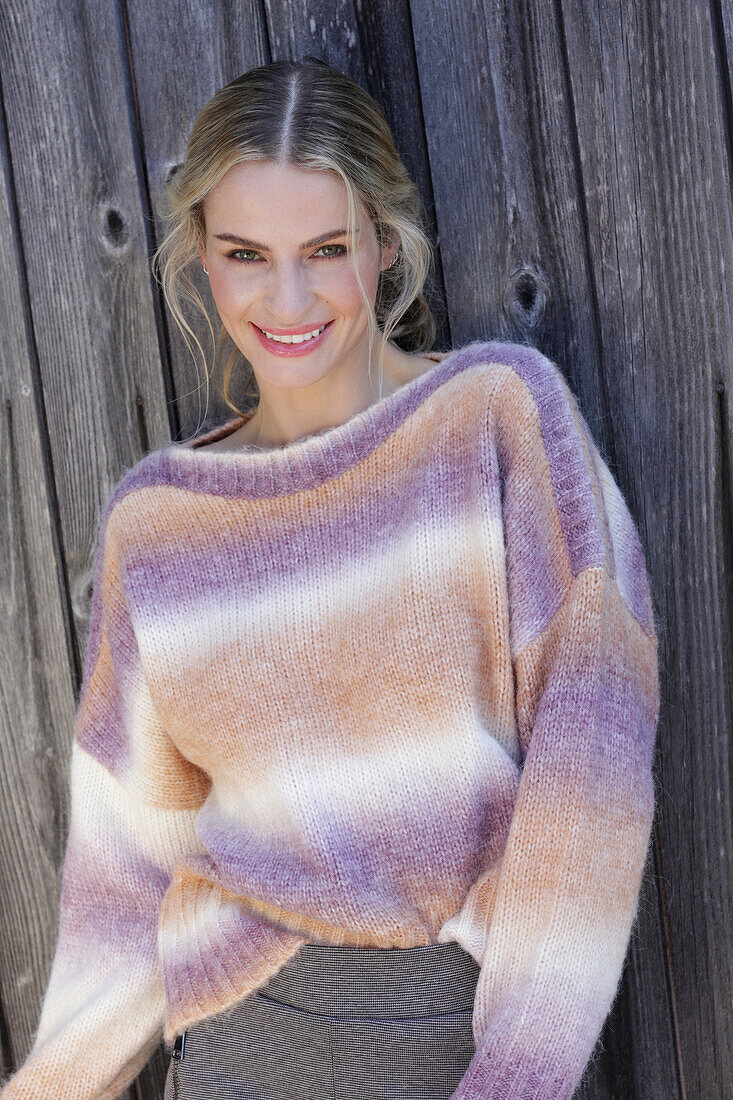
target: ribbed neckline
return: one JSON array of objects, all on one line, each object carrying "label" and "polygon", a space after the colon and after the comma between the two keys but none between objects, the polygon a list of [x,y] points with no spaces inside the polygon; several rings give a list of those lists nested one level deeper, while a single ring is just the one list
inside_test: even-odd
[{"label": "ribbed neckline", "polygon": [[[235,416],[209,430],[182,443],[174,444],[188,450],[198,450],[202,453],[217,455],[218,454],[262,454],[288,450],[311,439],[320,438],[354,420],[360,413],[355,414],[340,425],[325,428],[286,444],[261,446],[254,444],[246,444],[234,451],[212,451],[207,448],[205,452],[201,451],[201,446],[225,438],[237,430],[253,415],[253,411],[241,416]],[[429,352],[423,357],[432,359],[437,363],[447,356],[447,352]],[[419,375],[408,381],[414,381],[434,368],[427,368]],[[375,401],[370,408],[380,404],[386,397]],[[393,393],[404,388],[410,382],[401,384]]]},{"label": "ribbed neckline", "polygon": [[192,490],[227,496],[274,496],[315,487],[336,476],[365,457],[376,446],[385,439],[425,400],[443,383],[461,370],[474,364],[487,363],[507,349],[502,342],[476,342],[451,352],[430,353],[436,364],[340,424],[277,447],[267,448],[245,447],[236,451],[213,451],[191,445],[207,439],[221,438],[243,423],[246,417],[236,417],[192,440],[180,443],[170,442],[148,457],[154,468],[149,465],[143,480],[148,483],[163,482]]}]

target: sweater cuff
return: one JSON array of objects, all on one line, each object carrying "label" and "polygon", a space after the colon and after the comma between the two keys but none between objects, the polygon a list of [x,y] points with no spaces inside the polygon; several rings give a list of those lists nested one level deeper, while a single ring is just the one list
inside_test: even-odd
[{"label": "sweater cuff", "polygon": [[545,1069],[522,1061],[521,1051],[511,1051],[508,1058],[501,1064],[491,1055],[480,1052],[475,1055],[451,1100],[571,1100],[577,1088],[577,1073],[569,1072],[564,1076],[558,1076],[555,1068],[549,1066]]}]

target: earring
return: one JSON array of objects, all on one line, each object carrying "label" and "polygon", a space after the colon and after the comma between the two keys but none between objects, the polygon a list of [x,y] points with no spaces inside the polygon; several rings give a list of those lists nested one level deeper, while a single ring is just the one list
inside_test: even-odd
[{"label": "earring", "polygon": [[390,264],[383,270],[387,271],[391,269],[396,263],[400,256],[400,250],[398,249]]},{"label": "earring", "polygon": [[203,269],[206,275],[208,276],[208,271],[205,265],[203,265]]}]

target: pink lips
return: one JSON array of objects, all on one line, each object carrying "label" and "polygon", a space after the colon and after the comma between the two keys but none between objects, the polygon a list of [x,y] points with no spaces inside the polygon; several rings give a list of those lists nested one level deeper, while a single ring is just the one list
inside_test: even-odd
[{"label": "pink lips", "polygon": [[[287,357],[307,355],[321,344],[330,331],[333,321],[329,321],[319,335],[307,341],[292,344],[282,343],[270,340],[258,326],[250,322],[261,344],[273,354]],[[314,330],[317,326],[311,326],[298,329],[283,330],[274,328],[267,330],[276,335],[300,335]]]}]

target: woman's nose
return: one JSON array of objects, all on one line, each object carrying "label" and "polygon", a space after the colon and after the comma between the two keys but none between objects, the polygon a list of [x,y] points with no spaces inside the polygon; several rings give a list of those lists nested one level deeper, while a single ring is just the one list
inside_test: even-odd
[{"label": "woman's nose", "polygon": [[273,265],[268,275],[268,283],[265,297],[267,306],[271,314],[273,323],[278,322],[284,327],[294,325],[307,318],[306,314],[314,301],[314,294],[307,272],[304,272],[301,265]]}]

